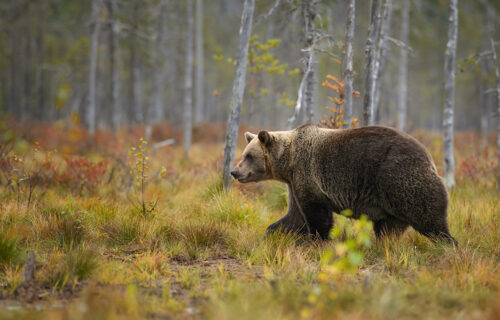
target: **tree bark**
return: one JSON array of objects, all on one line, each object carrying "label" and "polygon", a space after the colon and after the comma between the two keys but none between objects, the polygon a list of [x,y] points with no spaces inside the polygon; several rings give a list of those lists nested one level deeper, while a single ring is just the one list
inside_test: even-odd
[{"label": "tree bark", "polygon": [[87,118],[89,133],[94,135],[96,124],[96,95],[96,78],[97,68],[98,48],[98,44],[100,28],[99,11],[100,11],[101,1],[99,0],[92,0],[92,16],[91,21],[92,29],[90,49],[89,55],[90,59],[89,76],[89,101],[87,113]]},{"label": "tree bark", "polygon": [[223,160],[223,182],[225,189],[229,189],[231,182],[231,177],[230,173],[234,160],[238,134],[239,120],[245,84],[247,62],[249,43],[252,26],[252,22],[255,0],[245,0],[243,10],[239,35],[238,54],[235,75],[230,103],[230,114],[227,123],[227,127]]},{"label": "tree bark", "polygon": [[[397,124],[399,130],[404,131],[406,130],[407,114],[407,87],[408,57],[408,51],[404,48],[400,48],[400,56],[398,69],[398,75],[399,81],[397,100],[398,119]],[[409,15],[410,5],[409,0],[402,0],[401,21],[401,30],[400,39],[404,44],[408,45],[409,23]]]},{"label": "tree bark", "polygon": [[303,111],[304,107],[305,100],[305,95],[307,88],[307,84],[310,72],[313,72],[313,62],[314,56],[313,52],[314,48],[310,47],[308,55],[309,55],[308,61],[306,63],[307,68],[302,78],[301,82],[299,86],[296,104],[294,110],[295,110],[293,115],[288,121],[288,129],[292,129],[296,127],[301,124],[301,115]]},{"label": "tree bark", "polygon": [[166,48],[165,30],[166,16],[166,0],[160,0],[156,25],[156,33],[154,38],[153,36],[153,44],[152,53],[155,70],[153,77],[153,83],[152,104],[149,109],[146,124],[145,134],[146,140],[150,139],[152,131],[152,124],[162,120],[164,116],[163,91],[165,78]]},{"label": "tree bark", "polygon": [[355,0],[349,0],[347,14],[345,43],[346,53],[344,76],[344,97],[345,101],[344,116],[344,120],[347,124],[347,128],[351,128],[352,124],[352,120],[353,110],[352,111],[353,97],[352,93],[353,87],[353,43],[355,27]]},{"label": "tree bark", "polygon": [[[480,120],[481,148],[482,150],[486,149],[487,145],[488,123],[488,114],[490,102],[489,96],[486,92],[489,87],[487,77],[490,73],[490,71],[488,59],[481,59],[480,64],[481,70],[479,84],[479,96]],[[482,9],[481,12],[483,25],[482,26],[482,32],[483,52],[489,51],[490,45],[491,31],[492,31],[489,6],[488,4],[488,0],[481,0]]]},{"label": "tree bark", "polygon": [[194,122],[199,123],[203,120],[204,108],[204,60],[203,35],[203,0],[196,0],[196,80],[195,103],[195,109]]},{"label": "tree bark", "polygon": [[363,112],[363,125],[369,125],[373,124],[374,97],[376,78],[376,62],[377,64],[376,49],[377,39],[379,34],[380,14],[380,6],[381,8],[380,0],[372,0],[371,11],[371,23],[369,28],[365,51],[366,61],[366,68],[365,90]]},{"label": "tree bark", "polygon": [[184,109],[184,150],[187,156],[191,147],[192,133],[192,94],[193,60],[193,25],[192,0],[187,0],[187,24],[186,47],[186,61],[185,76]]},{"label": "tree bark", "polygon": [[444,169],[444,177],[447,187],[451,189],[455,187],[455,179],[454,170],[455,164],[453,150],[453,135],[454,131],[453,124],[455,84],[455,65],[458,29],[458,11],[457,4],[458,0],[449,0],[449,23],[447,48],[445,54],[445,102],[443,122],[444,139],[443,143]]},{"label": "tree bark", "polygon": [[378,44],[376,70],[376,78],[373,107],[373,115],[375,123],[379,123],[380,119],[379,108],[381,92],[382,82],[382,78],[384,74],[386,68],[387,60],[388,42],[386,40],[389,35],[391,21],[392,11],[392,0],[385,0],[384,8],[383,13],[383,20],[380,29],[380,35],[378,40]]},{"label": "tree bark", "polygon": [[109,40],[111,84],[111,126],[114,132],[119,125],[121,116],[121,108],[119,99],[120,83],[120,72],[118,62],[119,56],[118,45],[119,29],[119,25],[117,19],[115,15],[115,4],[113,0],[107,0],[106,4],[108,9],[111,28],[109,35]]},{"label": "tree bark", "polygon": [[303,29],[305,41],[305,49],[310,49],[308,63],[305,70],[309,69],[306,79],[304,93],[304,103],[306,118],[309,123],[313,122],[314,118],[315,103],[314,99],[315,83],[316,85],[314,67],[315,60],[314,43],[315,39],[314,28],[314,22],[316,15],[316,4],[317,0],[302,0],[303,9],[304,29]]},{"label": "tree bark", "polygon": [[495,70],[496,90],[496,96],[497,108],[496,112],[497,120],[497,168],[498,172],[497,181],[497,188],[500,192],[500,74],[498,66],[497,56],[496,51],[494,39],[490,39],[491,43],[491,47],[493,56],[493,61]]}]

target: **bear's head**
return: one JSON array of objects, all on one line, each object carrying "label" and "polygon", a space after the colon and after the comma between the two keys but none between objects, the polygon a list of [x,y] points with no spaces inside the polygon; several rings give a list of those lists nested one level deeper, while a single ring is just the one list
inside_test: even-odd
[{"label": "bear's head", "polygon": [[249,132],[244,133],[247,145],[243,152],[241,159],[231,171],[231,175],[241,183],[256,182],[272,179],[280,179],[276,165],[281,162],[280,159],[284,151],[284,146],[282,137],[283,133],[277,132],[260,131],[257,135]]}]

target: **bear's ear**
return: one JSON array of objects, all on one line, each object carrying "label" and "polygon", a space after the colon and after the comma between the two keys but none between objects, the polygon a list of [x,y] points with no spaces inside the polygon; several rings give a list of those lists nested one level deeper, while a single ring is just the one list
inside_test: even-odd
[{"label": "bear's ear", "polygon": [[251,143],[249,142],[257,135],[249,132],[245,132],[245,138],[247,142],[247,143]]},{"label": "bear's ear", "polygon": [[260,131],[258,134],[259,141],[266,147],[269,147],[271,144],[272,138],[268,131]]}]

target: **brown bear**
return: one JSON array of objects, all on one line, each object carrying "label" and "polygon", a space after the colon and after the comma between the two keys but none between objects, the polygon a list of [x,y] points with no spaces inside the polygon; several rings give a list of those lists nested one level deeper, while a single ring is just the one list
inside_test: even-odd
[{"label": "brown bear", "polygon": [[327,239],[333,224],[333,212],[339,213],[348,209],[352,211],[352,218],[358,218],[364,214],[374,223],[374,231],[377,238],[389,233],[402,234],[409,225],[422,234],[434,240],[443,240],[456,244],[455,239],[449,234],[447,219],[448,194],[430,155],[418,141],[409,135],[389,127],[371,126],[349,129],[328,129],[309,124],[290,131],[278,131],[274,132],[262,131],[257,135],[247,132],[245,138],[248,143],[239,162],[231,171],[231,175],[241,183],[254,182],[271,179],[286,183],[288,188],[288,212],[284,217],[267,228],[267,233],[278,230],[307,233]]}]

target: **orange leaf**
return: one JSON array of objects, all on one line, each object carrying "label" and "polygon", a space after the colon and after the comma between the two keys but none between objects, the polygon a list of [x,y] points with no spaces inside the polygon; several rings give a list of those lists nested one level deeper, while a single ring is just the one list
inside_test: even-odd
[{"label": "orange leaf", "polygon": [[338,84],[339,84],[339,81],[337,77],[336,79],[336,77],[329,74],[326,76],[326,77],[332,80]]},{"label": "orange leaf", "polygon": [[324,81],[322,84],[322,86],[326,86],[330,88],[332,90],[338,93],[339,91],[339,89],[337,85],[334,85],[328,82],[329,81]]},{"label": "orange leaf", "polygon": [[335,58],[331,57],[330,58],[330,59],[338,64],[341,64],[341,61]]},{"label": "orange leaf", "polygon": [[355,89],[352,93],[353,96],[357,98],[361,97],[360,96],[360,92],[359,91],[355,91]]}]

